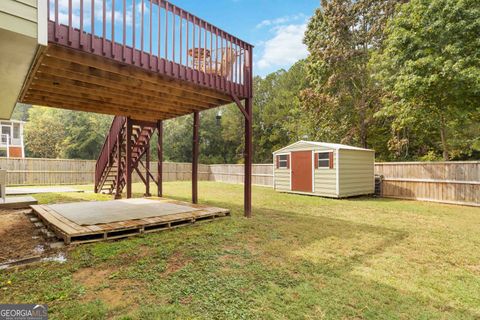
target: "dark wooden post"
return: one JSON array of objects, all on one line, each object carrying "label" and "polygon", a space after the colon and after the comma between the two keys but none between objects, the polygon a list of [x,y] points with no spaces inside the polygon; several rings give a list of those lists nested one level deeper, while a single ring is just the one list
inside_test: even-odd
[{"label": "dark wooden post", "polygon": [[245,164],[244,171],[245,169],[244,186],[244,213],[245,217],[250,218],[252,211],[252,171],[253,151],[252,136],[253,112],[252,99],[250,98],[245,100],[245,110],[249,117],[245,117]]},{"label": "dark wooden post", "polygon": [[131,198],[132,196],[132,120],[128,117],[126,121],[126,181],[127,195],[127,199]]},{"label": "dark wooden post", "polygon": [[157,132],[158,136],[157,149],[158,158],[157,173],[157,196],[162,198],[163,194],[163,123],[160,119],[158,122],[157,120]]},{"label": "dark wooden post", "polygon": [[150,174],[149,176],[150,168],[150,142],[148,139],[148,145],[146,146],[145,155],[146,159],[145,160],[145,170],[146,168],[145,186],[146,190],[145,195],[147,197],[151,197],[150,190]]},{"label": "dark wooden post", "polygon": [[198,168],[199,146],[199,111],[194,112],[193,135],[193,141],[192,164],[192,201],[194,204],[198,203]]}]

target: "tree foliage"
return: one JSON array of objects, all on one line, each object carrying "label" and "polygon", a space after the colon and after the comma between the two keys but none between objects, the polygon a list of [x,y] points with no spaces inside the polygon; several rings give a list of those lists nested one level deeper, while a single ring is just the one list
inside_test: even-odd
[{"label": "tree foliage", "polygon": [[369,62],[371,55],[382,46],[384,36],[383,31],[387,20],[393,13],[398,0],[380,0],[376,1],[366,0],[323,0],[309,23],[305,36],[305,42],[310,52],[308,60],[308,78],[310,82],[309,88],[303,92],[303,100],[306,111],[311,114],[312,124],[317,130],[313,139],[335,141],[359,145],[365,147],[373,146],[369,140],[369,130],[375,123],[374,115],[380,108],[381,89],[377,87],[371,77]]},{"label": "tree foliage", "polygon": [[103,115],[43,107],[33,107],[28,110],[28,121],[25,125],[24,132],[24,136],[26,152],[26,156],[30,157],[49,158],[66,158],[89,159],[96,159],[103,144],[111,122],[112,117]]},{"label": "tree foliage", "polygon": [[303,108],[310,114],[308,127],[317,128],[314,139],[341,142],[373,148],[377,151],[377,157],[384,160],[411,159],[436,160],[441,152],[444,159],[468,159],[478,153],[479,137],[479,53],[479,12],[480,2],[473,0],[419,0],[405,1],[383,0],[324,0],[310,21],[304,40],[311,53],[307,61],[309,85],[302,93]]},{"label": "tree foliage", "polygon": [[391,118],[393,131],[397,135],[389,141],[393,150],[400,150],[411,143],[411,133],[427,130],[436,134],[428,151],[442,150],[444,160],[459,157],[464,153],[471,154],[475,148],[475,144],[465,145],[479,139],[480,85],[480,2],[473,0],[414,0],[400,7],[398,13],[389,25],[386,34],[385,49],[373,59],[372,64],[377,70],[376,78],[380,81],[389,94],[384,96],[384,107],[378,115]]}]

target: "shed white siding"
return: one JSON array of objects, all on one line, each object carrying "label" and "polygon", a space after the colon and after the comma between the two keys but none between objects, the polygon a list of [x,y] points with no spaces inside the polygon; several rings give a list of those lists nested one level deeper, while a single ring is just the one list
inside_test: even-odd
[{"label": "shed white siding", "polygon": [[[291,145],[281,149],[273,153],[274,159],[274,186],[275,190],[283,192],[288,192],[338,198],[374,193],[374,158],[375,156],[373,151],[344,145],[304,141],[300,141]],[[300,192],[291,190],[291,153],[297,151],[312,151],[313,183],[311,192]],[[314,162],[315,158],[314,154],[319,152],[329,152],[333,153],[333,168],[315,168]],[[276,161],[276,156],[286,154],[290,155],[290,166],[288,169],[282,168],[277,168]]]},{"label": "shed white siding", "polygon": [[[305,194],[309,194],[328,197],[337,197],[336,186],[336,177],[337,159],[335,149],[313,145],[307,142],[299,142],[284,148],[274,153],[274,186],[275,190],[286,192],[291,192]],[[276,166],[275,155],[290,154],[296,151],[312,151],[313,153],[318,152],[333,152],[334,156],[334,169],[324,168],[313,169],[313,192],[310,193],[306,192],[297,192],[291,190],[291,170],[278,168]],[[315,158],[312,158],[312,165],[314,166],[313,162]]]},{"label": "shed white siding", "polygon": [[339,152],[340,161],[339,182],[340,197],[346,197],[367,194],[374,194],[374,152],[368,151],[346,150],[340,149]]},{"label": "shed white siding", "polygon": [[274,175],[275,177],[274,182],[274,186],[275,190],[282,191],[290,191],[290,169],[277,169],[274,163]]}]

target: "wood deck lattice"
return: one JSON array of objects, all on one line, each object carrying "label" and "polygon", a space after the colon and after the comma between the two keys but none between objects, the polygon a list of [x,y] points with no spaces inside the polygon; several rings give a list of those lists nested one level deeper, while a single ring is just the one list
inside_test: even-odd
[{"label": "wood deck lattice", "polygon": [[196,211],[158,216],[146,218],[93,225],[80,225],[68,219],[47,205],[37,205],[31,206],[35,215],[54,233],[67,244],[75,244],[109,240],[122,238],[190,225],[200,222],[212,220],[217,218],[229,216],[231,212],[227,209],[192,204],[163,198],[154,198],[163,203],[171,203],[191,207],[197,209]]}]

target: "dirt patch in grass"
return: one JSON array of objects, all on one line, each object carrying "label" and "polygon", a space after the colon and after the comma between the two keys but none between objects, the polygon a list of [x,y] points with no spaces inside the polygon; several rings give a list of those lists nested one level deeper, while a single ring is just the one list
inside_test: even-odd
[{"label": "dirt patch in grass", "polygon": [[81,284],[85,287],[85,294],[82,298],[82,301],[89,302],[96,300],[100,300],[111,309],[128,305],[130,306],[135,305],[135,292],[138,285],[136,282],[129,279],[115,279],[115,273],[114,269],[108,268],[99,269],[91,268],[87,268],[77,271],[73,276],[74,282]]},{"label": "dirt patch in grass", "polygon": [[110,276],[113,272],[110,268],[99,270],[91,268],[86,268],[78,271],[73,275],[74,282],[79,283],[83,285],[88,288],[93,288],[98,286],[108,280]]},{"label": "dirt patch in grass", "polygon": [[176,252],[170,256],[167,262],[167,265],[165,270],[164,275],[167,276],[174,273],[178,271],[184,267],[191,262],[191,259],[186,258],[181,252]]},{"label": "dirt patch in grass", "polygon": [[130,294],[126,292],[121,288],[105,288],[98,291],[93,292],[85,297],[85,302],[89,302],[97,299],[103,301],[105,305],[109,306],[110,308],[114,308],[129,304],[132,298]]},{"label": "dirt patch in grass", "polygon": [[0,210],[0,248],[2,248],[0,255],[0,263],[36,256],[45,255],[49,248],[46,243],[45,239],[25,214],[31,211],[23,209],[21,210]]}]

